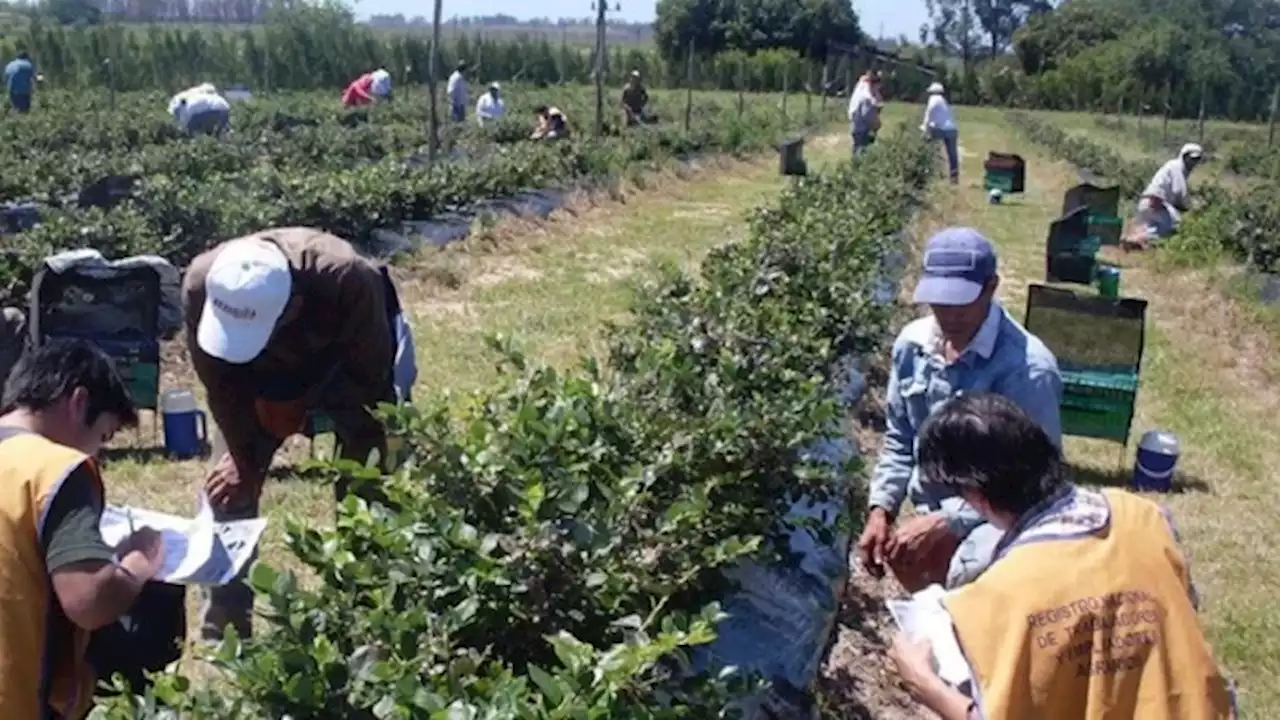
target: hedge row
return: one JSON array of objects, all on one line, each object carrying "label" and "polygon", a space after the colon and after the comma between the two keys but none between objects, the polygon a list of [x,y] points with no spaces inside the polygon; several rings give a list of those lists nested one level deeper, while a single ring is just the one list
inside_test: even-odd
[{"label": "hedge row", "polygon": [[[893,307],[875,302],[876,283],[934,169],[935,154],[914,135],[899,131],[848,167],[792,185],[773,208],[756,211],[747,239],[711,252],[695,278],[673,268],[637,291],[631,322],[608,330],[610,352],[565,372],[534,364],[496,340],[504,379],[459,408],[442,399],[389,415],[388,424],[404,442],[401,470],[384,478],[366,469],[358,474],[383,486],[391,507],[348,498],[339,509],[336,528],[320,529],[307,517],[287,522],[288,547],[321,581],[304,588],[293,574],[258,563],[251,572],[252,585],[267,599],[269,628],[250,641],[225,640],[213,661],[227,681],[196,689],[176,676],[163,676],[148,698],[114,699],[97,710],[99,719],[158,717],[165,702],[186,718],[726,718],[725,703],[758,685],[744,674],[687,677],[689,650],[713,640],[728,567],[745,558],[776,559],[786,552],[777,524],[794,492],[845,499],[856,512],[853,467],[828,465],[808,451],[840,426],[841,361],[883,348]],[[330,463],[331,475],[355,468]]]},{"label": "hedge row", "polygon": [[[1227,255],[1265,272],[1276,272],[1280,267],[1280,238],[1275,231],[1280,225],[1280,187],[1274,180],[1263,180],[1239,191],[1233,191],[1204,176],[1193,179],[1192,193],[1198,200],[1196,209],[1186,215],[1177,235],[1165,245],[1168,250],[1198,261]],[[1008,119],[1032,140],[1044,146],[1054,155],[1119,184],[1125,197],[1137,198],[1161,162],[1153,160],[1135,162],[1079,136],[1072,136],[1056,126],[1025,113],[1009,113]]]}]

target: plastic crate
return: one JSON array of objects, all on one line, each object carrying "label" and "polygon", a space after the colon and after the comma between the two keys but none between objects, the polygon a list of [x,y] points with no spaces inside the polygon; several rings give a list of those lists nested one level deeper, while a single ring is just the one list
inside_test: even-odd
[{"label": "plastic crate", "polygon": [[1047,258],[1046,279],[1051,282],[1059,282],[1092,285],[1097,265],[1096,258],[1092,255],[1082,255],[1075,253],[1061,253],[1052,255]]},{"label": "plastic crate", "polygon": [[1118,216],[1090,215],[1088,219],[1088,230],[1090,237],[1097,239],[1100,245],[1114,246],[1119,244],[1122,236],[1124,220]]},{"label": "plastic crate", "polygon": [[992,170],[987,170],[984,174],[984,189],[989,190],[994,189],[998,189],[1007,194],[1014,192],[1015,182],[1014,174],[1012,171]]}]

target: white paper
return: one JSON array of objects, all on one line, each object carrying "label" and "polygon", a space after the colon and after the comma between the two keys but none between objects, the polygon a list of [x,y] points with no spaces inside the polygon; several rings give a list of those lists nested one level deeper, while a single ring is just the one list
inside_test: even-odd
[{"label": "white paper", "polygon": [[958,687],[972,679],[970,668],[959,646],[950,616],[941,602],[947,593],[941,585],[933,584],[907,599],[892,599],[885,602],[901,630],[914,640],[927,640],[931,645],[939,677],[954,687]]},{"label": "white paper", "polygon": [[154,511],[110,505],[105,507],[100,522],[100,530],[107,545],[116,546],[131,534],[131,528],[151,527],[162,534],[165,552],[164,560],[155,580],[171,584],[204,585],[223,585],[235,578],[250,558],[266,526],[266,520],[261,518],[216,523],[205,494],[198,495],[196,516],[192,520]]}]

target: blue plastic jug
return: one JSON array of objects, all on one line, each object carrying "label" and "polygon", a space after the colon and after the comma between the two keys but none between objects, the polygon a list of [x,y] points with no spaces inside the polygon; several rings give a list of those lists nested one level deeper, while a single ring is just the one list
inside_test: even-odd
[{"label": "blue plastic jug", "polygon": [[181,459],[196,457],[202,453],[207,443],[207,423],[206,414],[199,409],[193,394],[190,390],[182,389],[166,390],[161,396],[160,403],[163,424],[165,448],[168,454]]},{"label": "blue plastic jug", "polygon": [[1144,434],[1139,442],[1132,480],[1132,487],[1137,490],[1168,492],[1172,491],[1174,471],[1180,454],[1179,438],[1171,433],[1159,430],[1152,430]]}]

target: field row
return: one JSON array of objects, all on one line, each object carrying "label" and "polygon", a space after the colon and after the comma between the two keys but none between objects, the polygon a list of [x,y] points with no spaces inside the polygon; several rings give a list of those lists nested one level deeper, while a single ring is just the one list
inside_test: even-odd
[{"label": "field row", "polygon": [[[94,246],[110,258],[154,252],[181,266],[213,242],[269,226],[304,225],[324,228],[360,244],[369,243],[375,230],[465,209],[478,200],[611,178],[669,159],[702,152],[737,153],[764,149],[803,127],[807,114],[799,107],[784,115],[779,96],[748,96],[740,107],[737,95],[703,92],[694,97],[688,132],[684,127],[685,93],[654,92],[653,105],[661,123],[622,132],[611,112],[605,137],[589,137],[595,105],[593,91],[586,87],[545,89],[518,86],[507,89],[508,115],[494,126],[456,125],[443,131],[440,161],[425,163],[428,104],[424,95],[409,88],[387,105],[344,111],[331,93],[305,93],[253,99],[233,105],[231,133],[222,140],[182,137],[164,111],[168,100],[154,93],[117,97],[113,109],[107,95],[85,97],[73,106],[48,97],[49,108],[0,124],[0,199],[28,204],[44,221],[5,239],[10,258],[0,277],[14,295],[24,291],[31,266],[54,250]],[[537,104],[554,103],[565,111],[578,132],[571,140],[548,143],[528,141]],[[101,181],[115,175],[124,191],[108,193]]]}]

